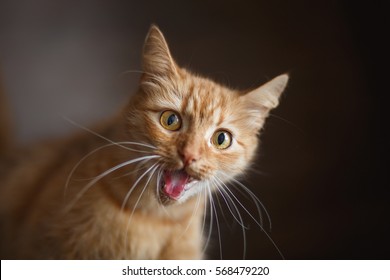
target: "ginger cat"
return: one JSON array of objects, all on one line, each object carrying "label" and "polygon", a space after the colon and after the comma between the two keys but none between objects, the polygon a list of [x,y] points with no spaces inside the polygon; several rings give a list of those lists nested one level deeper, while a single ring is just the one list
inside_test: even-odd
[{"label": "ginger cat", "polygon": [[34,147],[6,153],[5,147],[0,167],[0,193],[1,259],[204,259],[204,247],[205,211],[212,208],[212,193],[217,192],[232,197],[227,184],[246,171],[256,154],[259,133],[270,110],[276,107],[280,96],[288,81],[288,75],[282,75],[253,90],[243,91],[233,90],[190,72],[178,66],[173,59],[161,31],[152,25],[145,41],[143,52],[143,72],[137,92],[117,115],[89,132],[66,139],[43,143]]}]

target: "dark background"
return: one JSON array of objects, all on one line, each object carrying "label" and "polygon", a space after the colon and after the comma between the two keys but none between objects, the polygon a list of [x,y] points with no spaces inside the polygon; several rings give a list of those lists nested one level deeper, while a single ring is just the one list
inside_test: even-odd
[{"label": "dark background", "polygon": [[[113,113],[128,97],[129,92],[134,91],[139,76],[135,73],[123,73],[128,70],[140,70],[140,57],[143,40],[151,23],[157,23],[166,36],[173,55],[180,64],[233,87],[246,88],[256,86],[281,73],[290,72],[291,79],[280,106],[272,112],[262,136],[262,146],[255,170],[245,181],[263,202],[272,218],[271,236],[287,259],[389,259],[389,186],[386,174],[388,145],[385,139],[388,85],[384,38],[390,34],[383,4],[371,2],[359,4],[355,1],[83,1],[53,1],[49,0],[25,1],[0,0],[0,66],[18,141],[25,144],[48,137],[63,135],[75,129],[60,117],[65,115],[77,122],[88,125]],[[279,254],[261,230],[246,217],[251,229],[247,233],[247,259],[280,259]],[[242,233],[230,216],[225,224],[221,215],[223,258],[242,258]],[[209,253],[211,258],[220,258],[215,231]]]}]

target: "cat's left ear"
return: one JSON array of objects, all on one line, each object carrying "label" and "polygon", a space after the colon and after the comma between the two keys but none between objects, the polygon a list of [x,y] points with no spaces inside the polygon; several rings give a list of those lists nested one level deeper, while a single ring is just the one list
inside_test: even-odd
[{"label": "cat's left ear", "polygon": [[265,118],[269,115],[269,111],[277,107],[279,103],[279,99],[287,84],[289,77],[287,73],[282,75],[278,76],[261,86],[241,96],[241,98],[245,105],[245,109],[248,110],[254,114],[256,119],[255,121],[258,125],[257,126],[261,127]]},{"label": "cat's left ear", "polygon": [[146,37],[143,49],[143,69],[146,75],[151,74],[151,75],[166,76],[173,75],[177,73],[177,66],[172,57],[169,50],[168,45],[161,31],[156,25],[152,25]]}]

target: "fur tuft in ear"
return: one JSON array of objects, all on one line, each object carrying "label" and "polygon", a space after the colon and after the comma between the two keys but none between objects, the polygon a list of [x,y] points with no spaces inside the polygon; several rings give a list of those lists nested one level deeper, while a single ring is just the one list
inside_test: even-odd
[{"label": "fur tuft in ear", "polygon": [[259,87],[241,96],[241,100],[246,111],[250,113],[253,121],[254,128],[259,131],[262,127],[265,119],[268,115],[270,110],[278,106],[280,97],[287,84],[289,77],[286,73],[282,75],[278,76],[270,81]]},{"label": "fur tuft in ear", "polygon": [[162,33],[156,25],[152,25],[146,37],[143,49],[143,69],[146,74],[167,75],[171,75],[177,73],[177,67],[171,55],[169,50],[168,45]]},{"label": "fur tuft in ear", "polygon": [[252,104],[251,108],[252,107],[257,107],[257,109],[266,113],[270,110],[277,107],[279,103],[279,99],[287,84],[289,77],[286,73],[275,78],[254,90],[251,91],[244,95],[244,97],[248,104]]}]

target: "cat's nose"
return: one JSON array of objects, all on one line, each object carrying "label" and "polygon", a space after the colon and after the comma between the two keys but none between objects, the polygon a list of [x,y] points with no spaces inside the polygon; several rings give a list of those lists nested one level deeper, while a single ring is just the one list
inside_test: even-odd
[{"label": "cat's nose", "polygon": [[196,150],[185,147],[184,149],[180,150],[179,149],[179,154],[184,165],[187,166],[188,166],[199,160],[200,156],[200,153],[197,151]]}]

